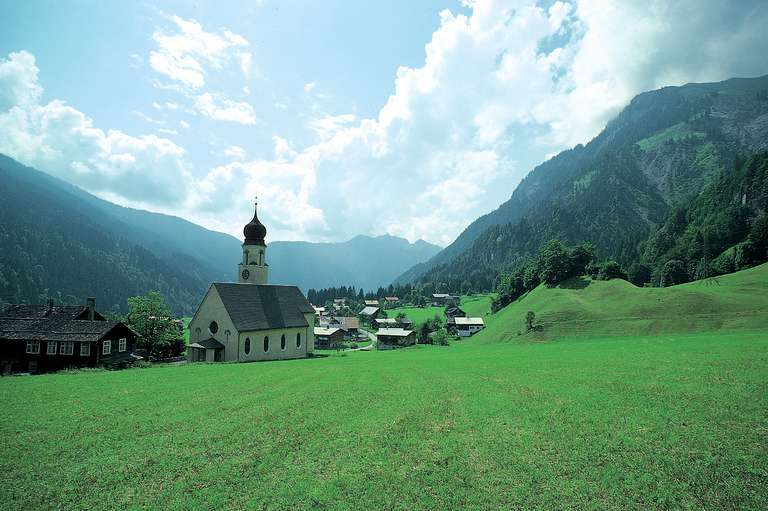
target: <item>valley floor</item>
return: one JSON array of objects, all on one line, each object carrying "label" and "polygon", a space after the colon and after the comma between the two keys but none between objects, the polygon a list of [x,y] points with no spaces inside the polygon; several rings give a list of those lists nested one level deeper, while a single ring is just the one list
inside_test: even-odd
[{"label": "valley floor", "polygon": [[132,507],[231,509],[487,509],[540,508],[647,509],[651,508],[768,509],[768,331],[752,331],[536,342],[518,341],[488,344],[471,339],[442,347],[423,346],[391,352],[354,352],[323,358],[268,363],[197,365],[0,379],[0,472],[0,508],[122,509]]}]

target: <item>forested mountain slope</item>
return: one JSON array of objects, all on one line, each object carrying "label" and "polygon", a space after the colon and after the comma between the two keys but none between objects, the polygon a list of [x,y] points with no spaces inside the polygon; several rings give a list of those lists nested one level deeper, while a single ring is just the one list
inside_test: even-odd
[{"label": "forested mountain slope", "polygon": [[467,279],[474,288],[491,288],[496,274],[532,256],[543,242],[556,237],[571,244],[591,240],[601,257],[614,257],[624,264],[639,261],[642,243],[655,227],[664,221],[674,205],[686,204],[723,173],[732,170],[752,154],[768,148],[768,80],[767,76],[753,79],[733,79],[718,83],[668,87],[639,95],[591,142],[563,152],[534,169],[519,185],[510,199],[495,211],[478,219],[465,230],[456,241],[427,263],[413,268],[400,277],[398,281],[447,282],[453,289]]},{"label": "forested mountain slope", "polygon": [[64,303],[82,303],[86,296],[95,296],[101,311],[125,311],[127,298],[151,290],[161,291],[177,314],[192,312],[210,282],[220,277],[224,269],[193,255],[191,251],[197,243],[234,247],[232,268],[237,260],[239,249],[234,238],[207,230],[178,218],[122,208],[92,196],[75,187],[0,155],[0,292],[0,303],[40,303],[49,297]]}]

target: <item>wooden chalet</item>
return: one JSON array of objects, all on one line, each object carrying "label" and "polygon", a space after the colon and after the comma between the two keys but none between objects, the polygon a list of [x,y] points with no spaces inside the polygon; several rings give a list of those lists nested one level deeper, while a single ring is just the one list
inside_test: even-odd
[{"label": "wooden chalet", "polygon": [[483,319],[478,317],[455,317],[454,320],[454,332],[460,337],[468,337],[473,335],[485,327]]},{"label": "wooden chalet", "polygon": [[411,320],[404,318],[399,320],[395,318],[384,318],[380,319],[375,319],[373,325],[378,328],[402,328],[407,330],[411,329],[413,324]]},{"label": "wooden chalet", "polygon": [[443,306],[447,304],[451,297],[451,295],[446,293],[434,293],[431,297],[433,307],[434,306]]},{"label": "wooden chalet", "polygon": [[89,298],[85,306],[56,306],[51,299],[47,305],[12,305],[0,313],[0,374],[25,373],[41,373],[73,368],[105,366],[110,368],[125,367],[142,358],[135,355],[137,334],[122,322],[109,321],[95,310],[95,300]]},{"label": "wooden chalet", "polygon": [[314,330],[315,348],[322,349],[328,349],[332,348],[336,345],[342,343],[344,340],[344,332],[341,328],[335,327],[330,327],[326,328],[320,327],[315,327]]},{"label": "wooden chalet", "polygon": [[376,336],[377,340],[376,347],[380,350],[393,349],[416,345],[416,332],[399,328],[382,328],[377,331]]},{"label": "wooden chalet", "polygon": [[455,305],[451,305],[446,307],[444,312],[445,316],[449,319],[459,317],[466,317],[466,313],[459,307]]}]

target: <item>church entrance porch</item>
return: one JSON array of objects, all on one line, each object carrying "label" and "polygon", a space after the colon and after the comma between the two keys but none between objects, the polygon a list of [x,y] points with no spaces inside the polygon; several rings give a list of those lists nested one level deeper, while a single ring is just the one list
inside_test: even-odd
[{"label": "church entrance porch", "polygon": [[188,346],[191,351],[191,362],[220,362],[224,360],[224,345],[212,337],[198,343],[193,343]]}]

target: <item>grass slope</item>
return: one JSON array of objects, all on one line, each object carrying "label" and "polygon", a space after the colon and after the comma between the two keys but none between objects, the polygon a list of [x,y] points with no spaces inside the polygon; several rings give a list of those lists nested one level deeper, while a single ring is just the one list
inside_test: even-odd
[{"label": "grass slope", "polygon": [[536,337],[546,339],[580,336],[646,335],[744,329],[768,329],[768,263],[747,270],[714,278],[666,288],[639,288],[623,280],[593,281],[587,278],[572,279],[554,288],[540,286],[492,316],[486,318],[487,328],[472,339],[487,342],[505,341],[518,338],[518,332],[524,332],[526,312],[530,310],[536,314],[536,322],[543,326],[543,332],[537,332]]},{"label": "grass slope", "polygon": [[768,471],[765,412],[768,408],[768,338],[764,331],[546,343],[454,343],[449,347],[419,347],[391,352],[366,352],[306,360],[243,364],[199,364],[117,372],[93,372],[0,379],[0,461],[1,509],[122,509],[143,507],[177,509],[549,509],[768,508],[765,476]]}]

